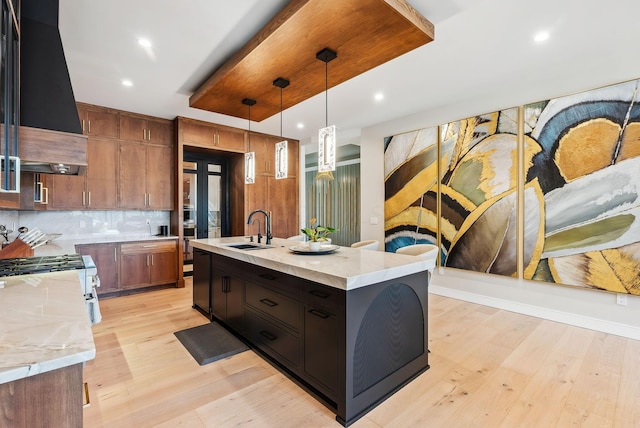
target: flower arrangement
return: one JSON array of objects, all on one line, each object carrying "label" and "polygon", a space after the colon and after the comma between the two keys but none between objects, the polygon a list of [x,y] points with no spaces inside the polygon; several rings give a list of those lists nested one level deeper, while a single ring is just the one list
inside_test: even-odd
[{"label": "flower arrangement", "polygon": [[302,233],[308,237],[309,241],[316,242],[327,241],[327,234],[338,231],[335,228],[327,226],[313,226],[317,222],[316,218],[311,218],[310,223],[310,227],[303,228],[301,229]]}]

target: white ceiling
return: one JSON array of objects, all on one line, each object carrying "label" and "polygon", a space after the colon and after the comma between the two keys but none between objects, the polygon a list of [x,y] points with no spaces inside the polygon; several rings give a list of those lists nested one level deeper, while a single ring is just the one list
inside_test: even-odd
[{"label": "white ceiling", "polygon": [[[446,110],[458,112],[451,120],[630,79],[640,77],[640,57],[638,53],[640,4],[637,0],[528,0],[409,0],[410,4],[435,25],[436,40],[329,90],[329,122],[336,125],[339,133],[357,139],[360,129],[423,112],[425,124],[430,126],[429,113]],[[247,129],[248,121],[188,107],[188,98],[209,75],[258,31],[288,1],[282,0],[190,0],[178,2],[167,0],[110,0],[106,1],[60,0],[60,30],[76,100],[123,110],[167,118],[180,115]],[[321,94],[283,112],[283,135],[306,142],[312,141],[325,121],[325,95]],[[252,122],[251,130],[280,135],[280,115],[259,122]],[[544,28],[551,36],[545,43],[535,44],[533,35]],[[138,37],[146,37],[154,43],[147,51],[137,44]],[[374,102],[373,95],[380,90],[386,96],[382,102]],[[130,79],[135,86],[127,88],[121,85],[121,79]],[[296,126],[300,121],[306,126],[301,131]]]}]

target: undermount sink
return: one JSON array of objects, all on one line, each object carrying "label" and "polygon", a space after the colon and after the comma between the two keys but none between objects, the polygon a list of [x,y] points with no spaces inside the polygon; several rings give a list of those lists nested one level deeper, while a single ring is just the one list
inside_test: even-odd
[{"label": "undermount sink", "polygon": [[254,243],[240,242],[242,243],[234,243],[225,245],[225,246],[241,250],[254,250],[272,248],[272,247],[267,245]]}]

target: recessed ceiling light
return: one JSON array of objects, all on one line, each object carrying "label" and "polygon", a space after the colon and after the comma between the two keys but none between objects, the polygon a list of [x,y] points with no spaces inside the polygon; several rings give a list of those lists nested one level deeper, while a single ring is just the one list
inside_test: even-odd
[{"label": "recessed ceiling light", "polygon": [[121,83],[122,83],[123,86],[127,87],[131,87],[133,86],[133,82],[131,80],[127,79],[123,79]]},{"label": "recessed ceiling light", "polygon": [[379,102],[383,100],[384,98],[384,94],[381,92],[379,92],[374,95],[374,100]]},{"label": "recessed ceiling light", "polygon": [[139,38],[138,41],[139,45],[140,45],[143,47],[148,48],[152,46],[151,42],[149,39],[143,38]]},{"label": "recessed ceiling light", "polygon": [[550,36],[549,32],[544,30],[539,32],[534,35],[534,41],[537,43],[541,43],[547,40]]},{"label": "recessed ceiling light", "polygon": [[304,128],[304,124],[302,123],[298,123],[297,126],[298,129],[302,129]]}]

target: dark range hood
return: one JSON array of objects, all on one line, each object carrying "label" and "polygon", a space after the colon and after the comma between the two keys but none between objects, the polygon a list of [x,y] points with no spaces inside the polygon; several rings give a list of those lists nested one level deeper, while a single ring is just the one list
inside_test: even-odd
[{"label": "dark range hood", "polygon": [[21,161],[21,170],[43,173],[56,173],[75,174],[82,173],[87,164],[86,151],[86,136],[83,135],[58,27],[58,19],[59,5],[58,0],[23,0],[21,5],[20,38],[20,111],[19,154]]}]

